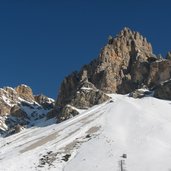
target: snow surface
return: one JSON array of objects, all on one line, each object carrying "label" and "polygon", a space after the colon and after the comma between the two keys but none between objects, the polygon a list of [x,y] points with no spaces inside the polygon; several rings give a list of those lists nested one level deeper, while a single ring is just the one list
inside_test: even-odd
[{"label": "snow surface", "polygon": [[[52,122],[50,126],[45,126],[51,123],[31,128],[9,137],[0,139],[0,171],[17,171],[21,170],[28,171],[102,171],[120,171],[120,162],[123,161],[124,165],[124,170],[131,171],[170,171],[171,169],[171,101],[160,100],[152,97],[146,97],[142,99],[134,99],[130,97],[119,95],[112,95],[113,99],[113,102],[108,102],[94,107],[84,112],[77,116],[59,124],[55,124],[53,119],[46,122]],[[122,158],[122,154],[127,154],[127,158]],[[45,161],[51,159],[51,164]]]}]

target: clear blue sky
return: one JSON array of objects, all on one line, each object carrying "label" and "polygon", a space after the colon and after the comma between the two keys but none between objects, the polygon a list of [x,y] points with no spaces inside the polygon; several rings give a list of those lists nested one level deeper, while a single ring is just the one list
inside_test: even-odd
[{"label": "clear blue sky", "polygon": [[43,93],[51,97],[56,98],[59,86],[64,77],[74,70],[79,70],[83,64],[87,63],[98,56],[100,50],[106,43],[109,35],[115,35],[125,26],[140,32],[152,43],[155,54],[160,53],[164,55],[171,49],[171,2],[164,0],[149,1],[145,0],[140,1],[136,0],[61,0],[1,0],[0,5],[0,87],[9,86],[15,87],[19,84],[23,83],[31,86],[35,94]]}]

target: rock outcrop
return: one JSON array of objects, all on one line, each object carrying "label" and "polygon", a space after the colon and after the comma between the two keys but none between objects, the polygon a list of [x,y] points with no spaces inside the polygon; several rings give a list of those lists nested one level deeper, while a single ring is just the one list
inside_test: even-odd
[{"label": "rock outcrop", "polygon": [[22,84],[22,85],[19,86],[15,88],[16,91],[19,96],[20,97],[25,100],[30,102],[34,101],[34,98],[32,90],[30,87]]},{"label": "rock outcrop", "polygon": [[23,85],[21,85],[15,88],[8,87],[2,88],[0,90],[0,134],[9,135],[16,132],[15,129],[17,125],[25,125],[29,127],[30,126],[34,124],[33,122],[44,117],[46,117],[46,114],[53,108],[55,103],[54,100],[43,95],[38,95],[34,96],[32,90],[29,86]]},{"label": "rock outcrop", "polygon": [[10,115],[16,117],[16,118],[20,118],[24,119],[27,118],[27,113],[21,108],[22,107],[18,105],[14,105],[11,109],[10,111]]},{"label": "rock outcrop", "polygon": [[[58,115],[58,121],[62,121],[72,117],[78,114],[80,113],[76,110],[79,109],[87,109],[92,106],[100,104],[110,99],[110,97],[103,92],[104,91],[99,90],[91,83],[86,79],[83,79],[79,84],[70,94],[64,101],[57,101],[56,107],[57,105],[58,109],[57,111]],[[49,115],[50,115],[54,116],[51,114],[56,112],[52,111],[54,112],[51,111]]]},{"label": "rock outcrop", "polygon": [[152,95],[152,91],[147,90],[149,89],[143,88],[145,89],[137,89],[130,93],[129,92],[129,97],[138,98],[142,98],[146,96]]},{"label": "rock outcrop", "polygon": [[55,104],[54,100],[46,96],[41,94],[42,95],[35,95],[34,98],[35,101],[42,106],[43,106],[44,109],[52,109],[53,108]]},{"label": "rock outcrop", "polygon": [[171,80],[170,80],[168,81],[167,81],[163,83],[156,87],[156,89],[154,91],[154,97],[156,97],[162,99],[171,100]]},{"label": "rock outcrop", "polygon": [[89,64],[83,67],[80,72],[75,72],[70,75],[64,79],[62,83],[57,101],[57,104],[69,97],[80,83],[81,80],[86,79],[90,82],[96,87],[100,90],[106,93],[121,93],[123,94],[128,93],[134,90],[143,84],[147,84],[148,80],[148,76],[150,69],[150,64],[158,59],[153,53],[152,48],[150,43],[148,43],[146,39],[137,32],[132,31],[128,28],[124,28],[115,38],[111,38],[107,45],[102,49],[98,58],[94,60]]},{"label": "rock outcrop", "polygon": [[151,62],[150,69],[150,70],[148,78],[148,86],[150,87],[154,87],[160,85],[160,83],[164,82],[165,81],[170,79],[171,77],[171,60],[163,59],[162,60],[158,60],[152,63]]},{"label": "rock outcrop", "polygon": [[3,115],[5,115],[9,113],[11,109],[11,107],[17,103],[19,101],[18,98],[19,97],[17,93],[13,88],[9,87],[5,87],[4,89],[0,88],[0,116]]},{"label": "rock outcrop", "polygon": [[66,106],[62,108],[62,109],[58,111],[57,120],[57,122],[61,122],[65,120],[69,119],[79,114],[79,112],[75,107],[68,105],[66,105]]},{"label": "rock outcrop", "polygon": [[60,106],[64,107],[64,106],[69,104],[77,108],[82,109],[88,108],[98,104],[100,104],[111,98],[105,94],[105,93],[100,90],[99,90],[91,83],[86,80],[87,81],[81,81],[79,85],[76,87],[75,91],[73,91],[71,95],[64,99],[66,100],[62,101],[57,101],[57,106]]},{"label": "rock outcrop", "polygon": [[[121,93],[123,94],[128,93],[140,87],[144,84],[148,84],[148,78],[150,70],[150,64],[157,60],[157,57],[153,53],[152,48],[150,43],[148,43],[147,39],[142,36],[137,32],[132,31],[128,28],[124,28],[115,38],[111,38],[106,46],[102,50],[98,58],[94,60],[89,64],[84,66],[83,67],[80,72],[74,72],[70,75],[66,77],[62,83],[57,101],[56,106],[64,107],[68,103],[68,99],[70,99],[74,93],[78,98],[79,94],[75,94],[77,89],[83,80],[86,80],[92,84],[98,89],[106,93]],[[75,106],[83,108],[82,104],[78,103],[74,103],[74,107]],[[80,94],[84,98],[84,94]],[[95,103],[89,102],[93,105]]]},{"label": "rock outcrop", "polygon": [[[104,93],[120,93],[125,94],[130,92],[148,83],[148,78],[150,70],[150,65],[158,59],[153,53],[152,48],[150,43],[148,43],[147,39],[142,36],[137,32],[132,31],[128,28],[125,28],[114,38],[111,37],[108,43],[102,50],[98,58],[94,60],[89,64],[84,66],[79,72],[74,72],[70,75],[65,78],[61,85],[60,91],[56,103],[56,107],[65,107],[65,105],[69,104],[78,108],[82,108],[89,107],[103,102],[109,99]],[[87,83],[91,84],[91,88],[87,89],[81,89],[79,88],[82,83],[85,83],[85,79]],[[99,100],[97,104],[97,99],[103,99],[103,101]]]},{"label": "rock outcrop", "polygon": [[[108,99],[105,95],[105,93],[115,93],[126,94],[135,91],[132,95],[138,95],[136,90],[145,86],[151,90],[162,82],[171,78],[171,62],[170,53],[167,54],[167,59],[157,56],[153,53],[152,47],[145,37],[144,37],[137,32],[133,31],[128,28],[124,28],[116,37],[110,37],[108,42],[106,46],[102,49],[97,59],[94,60],[87,65],[83,66],[79,72],[74,72],[63,80],[56,103],[55,107],[57,108],[64,109],[68,104],[75,107],[81,109],[92,106],[96,104],[96,99],[102,97],[98,104],[103,102]],[[85,82],[91,84],[90,88],[80,89],[81,84]]]}]

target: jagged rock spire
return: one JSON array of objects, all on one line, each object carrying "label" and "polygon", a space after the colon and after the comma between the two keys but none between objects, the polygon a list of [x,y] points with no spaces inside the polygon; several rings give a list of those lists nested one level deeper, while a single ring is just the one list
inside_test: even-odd
[{"label": "jagged rock spire", "polygon": [[118,35],[114,38],[113,39],[109,44],[112,44],[114,46],[115,52],[116,52],[118,56],[120,52],[125,53],[128,51],[132,50],[134,47],[134,51],[136,51],[138,53],[145,53],[148,55],[146,56],[151,56],[152,52],[153,53],[151,44],[149,43],[145,37],[144,37],[138,32],[133,31],[127,27],[124,28],[124,29],[120,31]]}]

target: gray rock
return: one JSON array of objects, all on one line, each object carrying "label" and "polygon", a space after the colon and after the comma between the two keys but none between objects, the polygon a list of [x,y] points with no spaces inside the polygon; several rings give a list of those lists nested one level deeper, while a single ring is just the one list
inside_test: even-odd
[{"label": "gray rock", "polygon": [[170,79],[171,77],[171,60],[168,60],[164,59],[162,60],[158,60],[152,63],[151,62],[150,69],[148,79],[148,84],[147,82],[148,87],[155,87],[159,85],[163,82]]},{"label": "gray rock", "polygon": [[[137,97],[142,97],[141,93],[136,91],[138,89],[145,85],[152,90],[163,82],[171,78],[171,52],[168,52],[166,59],[163,59],[162,56],[158,57],[153,52],[151,44],[139,33],[126,27],[113,39],[110,35],[109,41],[106,46],[102,49],[97,59],[93,60],[90,64],[83,66],[79,72],[75,72],[65,78],[61,86],[58,98],[57,99],[56,106],[64,106],[68,103],[71,103],[72,105],[84,108],[84,107],[94,105],[96,100],[95,99],[101,94],[97,94],[92,90],[93,98],[87,93],[81,91],[77,94],[75,93],[80,84],[81,80],[86,80],[94,85],[98,89],[103,92],[108,93],[115,93],[126,94],[132,92],[132,96]],[[160,95],[156,91],[156,96],[161,96],[161,92]],[[163,99],[165,97],[168,99],[167,95],[163,95]],[[85,99],[88,99],[87,102]],[[88,101],[91,101],[90,104]]]},{"label": "gray rock", "polygon": [[10,115],[18,118],[24,118],[22,119],[27,118],[27,113],[20,108],[20,106],[16,105],[15,105],[11,108],[10,113]]},{"label": "gray rock", "polygon": [[15,126],[15,133],[17,133],[21,132],[22,128],[22,126],[18,124]]},{"label": "gray rock", "polygon": [[144,91],[140,90],[138,90],[138,89],[134,91],[129,94],[129,97],[137,98],[141,98],[145,97],[145,95]]},{"label": "gray rock", "polygon": [[52,99],[46,96],[41,94],[42,95],[35,95],[34,97],[35,101],[41,105],[44,109],[52,109],[54,107],[55,103],[56,102]]},{"label": "gray rock", "polygon": [[83,109],[91,107],[95,105],[100,104],[110,99],[110,97],[106,95],[106,94],[99,90],[91,83],[87,81],[83,81],[85,82],[81,82],[81,83],[78,87],[76,92],[75,93],[71,98],[71,100],[69,104],[72,104],[70,105],[77,107],[75,108]]},{"label": "gray rock", "polygon": [[54,116],[55,113],[59,121],[60,121],[68,119],[74,116],[79,114],[79,112],[75,109],[86,109],[95,105],[100,104],[110,99],[112,99],[103,92],[97,89],[92,83],[88,82],[89,81],[85,79],[80,82],[80,83],[75,89],[70,96],[65,99],[65,101],[62,101],[61,106],[56,107],[59,109],[55,109],[49,112],[48,116]]},{"label": "gray rock", "polygon": [[57,122],[61,122],[68,119],[73,117],[79,114],[79,112],[75,109],[73,109],[75,108],[69,105],[67,105],[63,108],[61,109],[63,110],[58,110],[60,111],[56,114],[58,114],[57,117]]},{"label": "gray rock", "polygon": [[154,91],[154,97],[156,97],[162,99],[171,100],[171,80],[170,80],[166,82],[165,81],[162,85],[161,83],[159,86],[158,85]]}]

